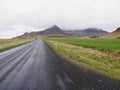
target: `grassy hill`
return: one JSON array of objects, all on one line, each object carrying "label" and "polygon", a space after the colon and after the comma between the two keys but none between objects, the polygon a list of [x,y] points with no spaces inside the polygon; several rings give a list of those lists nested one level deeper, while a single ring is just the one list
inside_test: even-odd
[{"label": "grassy hill", "polygon": [[111,39],[120,39],[120,28],[117,29],[111,33],[103,36],[101,36],[101,38],[105,38],[108,39],[106,38]]}]

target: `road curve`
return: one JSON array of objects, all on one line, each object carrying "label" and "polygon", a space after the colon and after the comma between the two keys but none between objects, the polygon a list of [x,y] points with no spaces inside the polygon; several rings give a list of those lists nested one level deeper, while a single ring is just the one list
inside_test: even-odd
[{"label": "road curve", "polygon": [[120,81],[112,80],[108,78],[83,69],[84,68],[79,68],[76,66],[62,59],[57,55],[54,52],[46,43],[41,40],[37,40],[32,42],[7,51],[3,52],[0,53],[0,90],[120,90]]}]

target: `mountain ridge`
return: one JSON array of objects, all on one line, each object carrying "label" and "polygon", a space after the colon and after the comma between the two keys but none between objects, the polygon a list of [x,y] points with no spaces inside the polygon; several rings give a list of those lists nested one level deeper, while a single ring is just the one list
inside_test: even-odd
[{"label": "mountain ridge", "polygon": [[76,35],[77,36],[85,37],[83,36],[87,37],[96,36],[100,36],[106,34],[108,34],[108,32],[101,29],[95,28],[89,28],[81,30],[76,30],[72,31],[74,30],[67,31],[70,35],[70,33],[74,35],[72,36]]},{"label": "mountain ridge", "polygon": [[108,32],[101,29],[93,28],[89,28],[82,30],[64,30],[55,25],[52,26],[42,31],[35,32],[25,33],[22,35],[17,37],[33,36],[39,35],[42,36],[56,36],[71,37],[87,37],[96,36],[100,36],[106,34],[108,34]]}]

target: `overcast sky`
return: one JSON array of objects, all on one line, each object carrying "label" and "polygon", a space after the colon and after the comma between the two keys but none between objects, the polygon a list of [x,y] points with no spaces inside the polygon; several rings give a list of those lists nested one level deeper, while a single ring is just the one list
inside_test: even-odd
[{"label": "overcast sky", "polygon": [[110,32],[115,30],[116,28],[120,27],[120,0],[0,0],[0,38],[7,38],[23,34],[24,32],[39,31],[49,27],[53,25],[58,25],[60,28],[65,29],[84,29],[90,27],[95,27],[100,28],[106,30]]}]

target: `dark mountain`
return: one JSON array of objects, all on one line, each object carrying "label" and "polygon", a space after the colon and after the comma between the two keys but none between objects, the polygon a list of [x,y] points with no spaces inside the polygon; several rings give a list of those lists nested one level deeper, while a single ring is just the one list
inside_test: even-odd
[{"label": "dark mountain", "polygon": [[73,36],[86,37],[99,36],[106,34],[108,34],[108,32],[101,29],[93,28],[87,28],[89,29],[80,30],[76,30],[72,31],[74,30],[66,31],[68,34],[74,35]]},{"label": "dark mountain", "polygon": [[41,36],[55,36],[58,37],[56,36],[67,37],[85,37],[98,36],[103,35],[109,33],[106,31],[101,30],[103,29],[90,28],[82,30],[63,30],[58,27],[58,26],[55,25],[42,31],[27,33],[25,33],[22,35],[18,37],[34,36],[40,35]]},{"label": "dark mountain", "polygon": [[40,32],[40,34],[46,35],[53,34],[59,34],[64,32],[60,29],[60,28],[55,25],[45,30]]},{"label": "dark mountain", "polygon": [[39,32],[40,35],[54,35],[52,34],[57,35],[61,35],[59,34],[64,35],[69,35],[66,33],[58,27],[55,25],[51,27],[47,29],[46,29],[43,31]]},{"label": "dark mountain", "polygon": [[117,28],[116,30],[106,35],[101,36],[101,38],[112,38],[113,39],[120,38],[120,28]]},{"label": "dark mountain", "polygon": [[14,38],[19,38],[32,37],[38,35],[38,32],[33,32],[27,33],[28,32],[24,33],[25,34],[21,35]]}]

